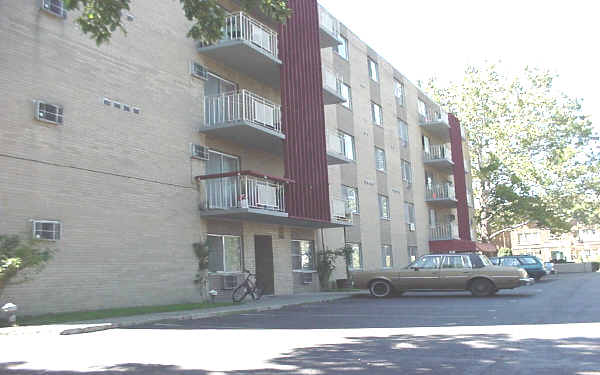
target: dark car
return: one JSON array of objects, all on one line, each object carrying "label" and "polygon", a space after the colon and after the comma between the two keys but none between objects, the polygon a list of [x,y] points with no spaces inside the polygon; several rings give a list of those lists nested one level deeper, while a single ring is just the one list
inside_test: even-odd
[{"label": "dark car", "polygon": [[547,272],[543,262],[535,256],[527,255],[520,255],[516,256],[508,256],[496,258],[491,262],[497,265],[507,267],[514,267],[523,268],[528,274],[528,275],[536,280],[540,280],[543,276],[547,275]]}]

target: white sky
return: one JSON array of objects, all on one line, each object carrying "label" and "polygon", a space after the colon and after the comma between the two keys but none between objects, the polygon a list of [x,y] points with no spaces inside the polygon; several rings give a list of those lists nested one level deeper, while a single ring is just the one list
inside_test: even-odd
[{"label": "white sky", "polygon": [[598,91],[600,62],[600,1],[594,0],[501,0],[318,0],[323,6],[413,82],[436,76],[443,80],[461,80],[464,67],[468,64],[482,65],[486,62],[501,62],[508,73],[521,71],[526,65],[550,70],[560,75],[554,86],[572,97],[584,98],[583,109],[585,114],[593,115],[596,129],[600,129],[600,95]]}]

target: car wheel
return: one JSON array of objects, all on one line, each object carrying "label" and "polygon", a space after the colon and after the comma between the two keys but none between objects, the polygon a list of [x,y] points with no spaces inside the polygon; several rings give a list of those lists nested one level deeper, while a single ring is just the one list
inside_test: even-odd
[{"label": "car wheel", "polygon": [[496,289],[494,285],[489,281],[485,279],[476,279],[471,283],[470,290],[472,294],[477,297],[483,297],[492,295]]},{"label": "car wheel", "polygon": [[391,294],[392,290],[391,286],[389,282],[385,280],[375,280],[370,283],[369,290],[371,295],[378,298],[383,298],[388,296]]}]

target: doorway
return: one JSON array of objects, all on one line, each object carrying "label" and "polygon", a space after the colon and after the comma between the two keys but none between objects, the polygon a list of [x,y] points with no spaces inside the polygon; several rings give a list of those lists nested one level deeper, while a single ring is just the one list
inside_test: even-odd
[{"label": "doorway", "polygon": [[256,275],[257,282],[264,286],[264,294],[269,295],[274,295],[274,268],[273,257],[272,236],[267,236],[255,235],[255,253]]}]

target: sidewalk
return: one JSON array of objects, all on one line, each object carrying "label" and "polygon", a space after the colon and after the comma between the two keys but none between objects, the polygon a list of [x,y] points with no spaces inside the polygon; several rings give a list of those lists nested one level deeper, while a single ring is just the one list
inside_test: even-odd
[{"label": "sidewalk", "polygon": [[7,335],[31,335],[36,334],[67,335],[94,332],[117,328],[122,328],[168,320],[185,320],[209,318],[242,313],[275,310],[290,306],[312,303],[328,302],[351,297],[364,292],[325,292],[321,293],[310,293],[282,296],[266,296],[258,301],[250,301],[242,304],[208,309],[161,313],[111,318],[100,320],[49,325],[16,327],[0,328],[0,337]]}]

